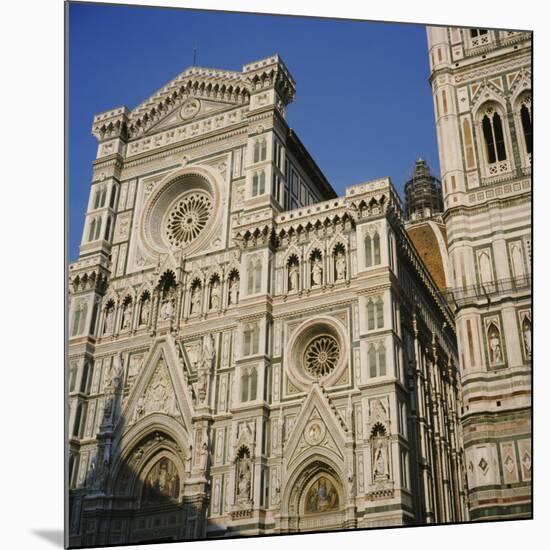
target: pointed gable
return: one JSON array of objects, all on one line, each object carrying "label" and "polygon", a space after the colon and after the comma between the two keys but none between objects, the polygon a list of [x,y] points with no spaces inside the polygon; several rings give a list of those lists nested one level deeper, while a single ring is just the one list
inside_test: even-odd
[{"label": "pointed gable", "polygon": [[[167,335],[157,338],[144,362],[141,372],[132,388],[130,395],[121,413],[124,419],[125,429],[150,415],[157,413],[180,419],[183,423],[190,422],[193,414],[191,397],[182,372],[178,350],[172,336]],[[185,426],[190,430],[190,426]]]},{"label": "pointed gable", "polygon": [[286,468],[291,470],[302,457],[317,450],[329,455],[337,462],[343,463],[345,459],[343,450],[347,442],[351,441],[352,437],[343,420],[326,393],[318,384],[314,383],[302,406],[296,422],[285,446],[284,452]]},{"label": "pointed gable", "polygon": [[128,135],[132,138],[141,136],[153,129],[167,128],[201,116],[206,116],[218,110],[223,110],[248,104],[250,96],[251,85],[240,72],[196,67],[192,67],[187,69],[175,78],[129,113],[128,120]]}]

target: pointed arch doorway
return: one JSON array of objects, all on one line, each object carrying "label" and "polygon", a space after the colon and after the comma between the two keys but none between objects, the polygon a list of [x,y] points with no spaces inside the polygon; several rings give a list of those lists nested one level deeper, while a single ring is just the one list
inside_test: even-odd
[{"label": "pointed arch doorway", "polygon": [[305,532],[343,529],[345,525],[345,491],[340,476],[333,467],[323,460],[316,460],[304,468],[298,476],[291,490],[288,501],[288,528],[290,532]]}]

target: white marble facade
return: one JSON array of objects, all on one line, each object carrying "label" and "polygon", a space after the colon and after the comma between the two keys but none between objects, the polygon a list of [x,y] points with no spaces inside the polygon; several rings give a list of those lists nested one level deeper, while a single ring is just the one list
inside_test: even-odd
[{"label": "white marble facade", "polygon": [[[295,83],[280,57],[275,56],[245,65],[240,72],[191,67],[132,111],[122,107],[95,116],[92,131],[99,141],[79,259],[70,265],[69,356],[69,434],[70,542],[75,546],[457,521],[468,520],[465,460],[462,441],[459,357],[453,312],[439,293],[404,230],[399,196],[387,177],[349,187],[339,198],[286,122],[286,106],[294,99]],[[482,321],[503,335],[514,315],[503,311]],[[530,330],[530,312],[524,307],[517,318],[523,331]],[[530,458],[525,453],[518,458],[524,469]],[[483,455],[492,469],[496,454]],[[502,339],[499,355],[511,353]]]},{"label": "white marble facade", "polygon": [[531,73],[532,33],[526,32],[436,27],[428,27],[429,57],[440,159],[446,226],[452,275],[452,298],[457,307],[456,320],[463,401],[463,430],[469,492],[470,520],[531,517],[531,326],[531,224],[532,88]]}]

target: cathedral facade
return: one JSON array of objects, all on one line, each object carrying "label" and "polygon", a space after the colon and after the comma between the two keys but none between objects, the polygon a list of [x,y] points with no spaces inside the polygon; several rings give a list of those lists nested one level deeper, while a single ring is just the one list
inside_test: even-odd
[{"label": "cathedral facade", "polygon": [[444,203],[444,217],[451,270],[448,298],[455,312],[464,408],[462,416],[471,519],[499,519],[529,517],[531,513],[531,343],[532,337],[531,292],[531,213],[532,91],[531,72],[532,34],[527,32],[428,27],[432,87],[436,119]]},{"label": "cathedral facade", "polygon": [[471,518],[470,478],[465,452],[478,442],[463,436],[465,371],[462,328],[455,332],[455,308],[441,288],[448,286],[425,261],[403,213],[400,199],[388,177],[351,186],[339,198],[286,120],[286,106],[294,99],[295,83],[280,57],[275,56],[244,65],[242,72],[190,67],[132,111],[123,106],[95,116],[92,131],[99,142],[79,258],[69,266],[68,448],[68,528],[71,547],[465,521]]}]

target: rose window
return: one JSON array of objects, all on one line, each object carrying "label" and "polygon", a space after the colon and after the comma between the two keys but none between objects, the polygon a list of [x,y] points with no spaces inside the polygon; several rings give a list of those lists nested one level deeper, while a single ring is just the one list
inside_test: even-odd
[{"label": "rose window", "polygon": [[304,353],[304,365],[307,372],[313,376],[320,378],[326,376],[334,370],[338,362],[340,355],[340,348],[336,339],[328,335],[325,335],[317,337],[309,343]]},{"label": "rose window", "polygon": [[212,201],[209,195],[201,191],[195,191],[186,195],[176,203],[169,214],[166,225],[166,234],[169,241],[172,246],[179,246],[190,243],[196,239],[206,226],[210,217],[212,210]]}]

